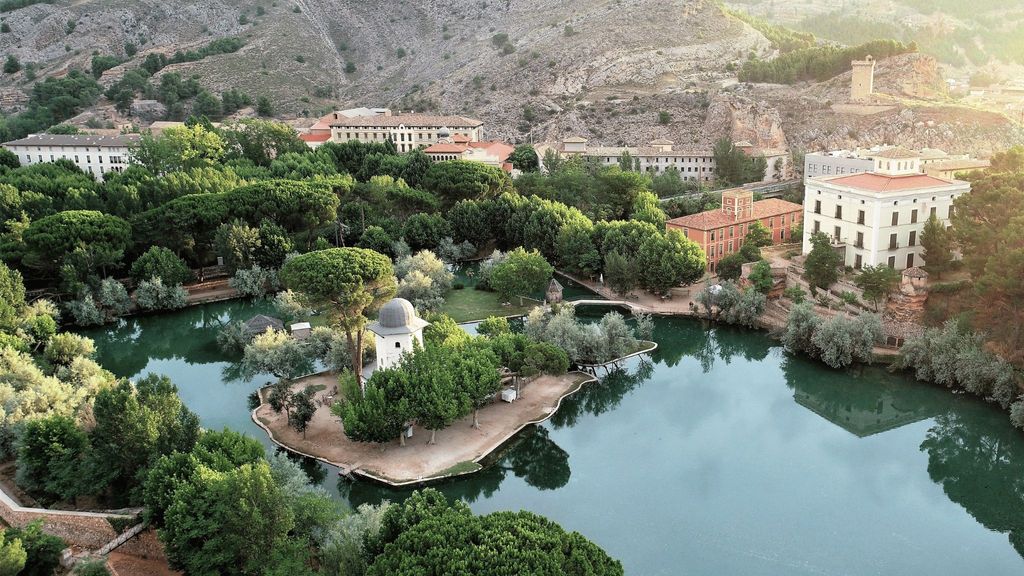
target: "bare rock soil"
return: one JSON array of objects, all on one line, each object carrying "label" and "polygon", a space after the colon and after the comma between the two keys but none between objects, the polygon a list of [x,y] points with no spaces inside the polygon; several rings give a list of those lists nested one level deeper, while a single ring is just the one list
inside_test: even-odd
[{"label": "bare rock soil", "polygon": [[[53,4],[38,4],[0,15],[12,32],[0,34],[0,52],[35,64],[40,78],[63,74],[72,68],[88,69],[94,51],[126,58],[126,62],[102,75],[101,84],[110,85],[151,52],[169,53],[198,48],[220,37],[242,37],[247,43],[238,52],[170,66],[161,72],[193,76],[214,93],[235,87],[255,96],[270,95],[278,114],[301,125],[330,109],[354,106],[389,106],[395,109],[464,114],[485,120],[487,137],[536,142],[578,135],[604,145],[640,144],[666,137],[682,147],[707,147],[720,137],[749,141],[760,147],[816,149],[887,143],[948,148],[950,152],[988,152],[1024,140],[1020,128],[1001,115],[960,107],[945,96],[943,78],[933,59],[911,54],[878,63],[876,85],[895,109],[880,115],[861,116],[836,112],[832,105],[846,102],[849,74],[822,83],[791,86],[738,84],[734,70],[749,57],[772,58],[771,44],[754,29],[724,14],[713,0],[411,0],[298,0],[258,5],[240,0],[78,0]],[[16,110],[33,86],[23,72],[0,76],[0,108]],[[109,104],[100,100],[101,119],[110,120]],[[127,42],[139,47],[134,58],[125,56]]]}]

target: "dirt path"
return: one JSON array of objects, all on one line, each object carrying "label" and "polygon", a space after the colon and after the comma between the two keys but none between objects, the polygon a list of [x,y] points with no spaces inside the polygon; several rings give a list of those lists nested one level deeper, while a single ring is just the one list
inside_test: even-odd
[{"label": "dirt path", "polygon": [[182,573],[172,570],[166,561],[153,558],[145,558],[124,554],[116,551],[109,554],[108,559],[108,565],[117,576],[182,576]]},{"label": "dirt path", "polygon": [[188,292],[187,304],[191,305],[228,299],[238,297],[238,291],[229,286],[227,278],[208,282],[193,287],[187,286],[185,287]]},{"label": "dirt path", "polygon": [[[529,424],[545,420],[556,411],[563,398],[575,392],[585,383],[594,380],[588,375],[576,372],[559,377],[544,376],[522,386],[523,397],[512,403],[497,401],[481,409],[479,415],[480,429],[472,428],[473,416],[469,415],[436,433],[436,444],[429,445],[430,431],[415,427],[414,436],[402,447],[397,439],[384,445],[351,441],[344,434],[339,420],[331,413],[327,401],[318,408],[304,437],[287,425],[285,413],[276,413],[265,403],[254,411],[254,420],[268,431],[274,441],[294,450],[346,469],[358,467],[360,474],[393,484],[416,483],[445,476],[456,471],[463,473],[480,469],[475,464]],[[324,385],[325,389],[317,393],[317,400],[325,400],[337,383],[334,375],[317,375],[296,382],[292,388],[297,391],[309,385]]]}]

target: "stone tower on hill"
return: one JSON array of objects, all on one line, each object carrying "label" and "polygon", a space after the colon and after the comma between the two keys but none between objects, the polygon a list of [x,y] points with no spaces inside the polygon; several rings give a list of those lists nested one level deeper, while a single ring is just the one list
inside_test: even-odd
[{"label": "stone tower on hill", "polygon": [[851,102],[866,102],[870,101],[873,90],[873,78],[875,66],[875,61],[873,57],[868,55],[865,60],[856,61],[852,61],[851,98]]}]

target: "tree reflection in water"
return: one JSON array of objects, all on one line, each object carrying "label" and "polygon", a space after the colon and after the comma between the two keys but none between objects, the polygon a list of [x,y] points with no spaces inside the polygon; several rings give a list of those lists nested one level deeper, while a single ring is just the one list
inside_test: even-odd
[{"label": "tree reflection in water", "polygon": [[[933,481],[941,485],[946,495],[961,506],[986,528],[1008,534],[1009,541],[1020,555],[1024,558],[1024,445],[1020,432],[1007,423],[1003,414],[978,414],[973,418],[972,411],[996,411],[977,402],[960,402],[960,409],[937,416],[920,449],[928,453],[928,472]],[[1000,416],[1004,421],[983,425],[986,416]]]},{"label": "tree reflection in water", "polygon": [[[270,313],[272,305],[268,302],[231,301],[187,308],[169,313],[136,316],[119,320],[116,325],[83,330],[78,333],[96,340],[99,352],[97,362],[121,377],[133,377],[142,372],[151,361],[180,359],[195,365],[221,363],[231,359],[226,358],[217,346],[216,336],[222,326],[234,319],[246,319],[258,313]],[[226,367],[223,376],[228,382],[237,379],[236,368]]]},{"label": "tree reflection in water", "polygon": [[636,370],[631,373],[622,368],[613,369],[596,382],[585,384],[580,391],[563,401],[561,407],[548,421],[556,428],[573,427],[583,414],[600,415],[617,407],[628,393],[650,378],[653,373],[653,363],[642,357],[636,364]]}]

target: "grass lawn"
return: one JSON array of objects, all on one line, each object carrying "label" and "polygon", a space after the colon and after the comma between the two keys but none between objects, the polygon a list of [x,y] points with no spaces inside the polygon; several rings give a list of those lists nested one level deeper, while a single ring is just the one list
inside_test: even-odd
[{"label": "grass lawn", "polygon": [[497,293],[477,290],[468,287],[460,290],[451,290],[447,295],[444,303],[438,311],[450,316],[458,323],[483,320],[491,316],[503,316],[527,314],[538,303],[528,300],[524,300],[525,306],[518,306],[518,298],[514,298],[511,306],[503,306]]}]

